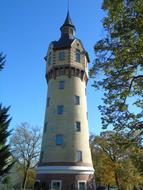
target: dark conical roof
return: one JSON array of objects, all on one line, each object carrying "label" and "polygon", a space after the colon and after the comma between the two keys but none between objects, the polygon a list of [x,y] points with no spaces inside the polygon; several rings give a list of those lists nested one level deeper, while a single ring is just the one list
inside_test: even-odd
[{"label": "dark conical roof", "polygon": [[70,16],[69,12],[68,10],[66,18],[64,22],[64,23],[60,29],[61,31],[61,36],[59,40],[57,41],[52,42],[54,50],[55,49],[63,49],[70,48],[72,43],[75,39],[74,33],[76,29],[75,28],[75,27],[72,22]]},{"label": "dark conical roof", "polygon": [[75,30],[75,27],[72,22],[69,11],[68,11],[65,21],[62,27],[66,26],[70,26],[74,28]]},{"label": "dark conical roof", "polygon": [[64,25],[73,25],[73,24],[70,17],[69,11],[68,11],[66,19],[64,23]]}]

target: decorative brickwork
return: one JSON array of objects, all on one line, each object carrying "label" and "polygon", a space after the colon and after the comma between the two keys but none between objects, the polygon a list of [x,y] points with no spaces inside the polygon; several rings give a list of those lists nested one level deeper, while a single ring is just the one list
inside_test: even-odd
[{"label": "decorative brickwork", "polygon": [[64,66],[55,67],[53,66],[51,70],[46,73],[46,76],[47,82],[51,79],[55,79],[59,76],[63,76],[64,75],[70,77],[75,76],[73,77],[78,77],[82,80],[84,79],[87,83],[88,79],[86,75],[85,71],[75,67],[71,67],[67,65],[62,65]]}]

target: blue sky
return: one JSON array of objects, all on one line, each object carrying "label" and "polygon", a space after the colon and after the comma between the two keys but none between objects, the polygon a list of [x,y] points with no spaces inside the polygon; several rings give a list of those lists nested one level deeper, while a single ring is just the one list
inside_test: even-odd
[{"label": "blue sky", "polygon": [[[44,118],[46,101],[47,86],[45,78],[45,66],[44,57],[47,51],[49,43],[54,40],[57,40],[60,36],[60,28],[65,19],[67,11],[67,0],[1,0],[0,5],[0,51],[3,51],[7,55],[5,68],[0,74],[0,101],[6,106],[11,105],[10,114],[12,117],[11,128],[15,127],[22,122],[27,122],[31,124],[43,127]],[[85,47],[89,54],[91,62],[89,66],[90,68],[95,57],[93,47],[96,41],[102,38],[104,34],[104,30],[102,26],[102,20],[105,13],[102,11],[101,6],[102,0],[71,0],[70,7],[70,12],[72,19],[77,31],[76,37],[81,39]],[[100,114],[97,106],[101,103],[102,92],[97,92],[91,87],[92,79],[89,79],[87,91],[89,126],[90,132],[98,134],[101,132],[101,125]]]}]

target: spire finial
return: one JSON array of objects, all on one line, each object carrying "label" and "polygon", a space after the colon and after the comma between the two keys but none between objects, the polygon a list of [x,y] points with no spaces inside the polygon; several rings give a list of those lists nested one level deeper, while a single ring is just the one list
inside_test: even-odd
[{"label": "spire finial", "polygon": [[76,29],[71,20],[70,13],[69,14],[70,8],[70,0],[67,0],[67,15],[64,23],[60,29],[62,33],[62,36],[71,36],[69,37],[74,38],[75,33]]},{"label": "spire finial", "polygon": [[68,0],[68,7],[67,8],[69,14],[70,4],[70,0]]}]

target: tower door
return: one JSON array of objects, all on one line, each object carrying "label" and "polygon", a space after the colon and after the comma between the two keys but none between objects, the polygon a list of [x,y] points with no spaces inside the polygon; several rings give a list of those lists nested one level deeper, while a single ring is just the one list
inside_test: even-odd
[{"label": "tower door", "polygon": [[61,190],[61,181],[57,180],[52,180],[51,186],[52,188],[52,190]]},{"label": "tower door", "polygon": [[84,181],[79,181],[78,184],[78,190],[87,190],[86,186],[86,182]]}]

